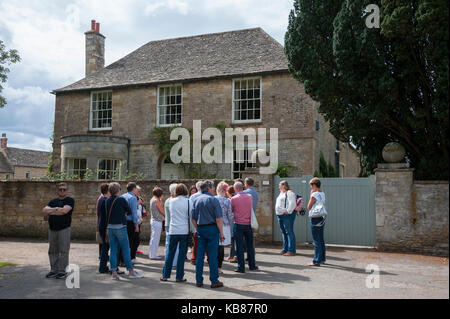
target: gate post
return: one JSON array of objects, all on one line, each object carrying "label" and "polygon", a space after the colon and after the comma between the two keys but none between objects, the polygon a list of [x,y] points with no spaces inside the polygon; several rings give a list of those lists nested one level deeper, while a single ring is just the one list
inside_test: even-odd
[{"label": "gate post", "polygon": [[410,223],[413,199],[413,173],[414,169],[409,168],[409,164],[403,163],[396,163],[394,164],[378,164],[378,168],[375,171],[376,182],[375,197],[376,219],[376,244],[378,249],[383,250],[391,250],[404,251],[412,239],[408,237],[413,234],[407,234],[403,228]]},{"label": "gate post", "polygon": [[257,233],[255,233],[255,237],[258,241],[262,241],[266,243],[273,243],[273,213],[274,215],[273,189],[274,175],[260,174],[259,172],[259,168],[246,168],[243,178],[250,177],[255,181],[255,188],[259,195],[259,199],[256,214],[258,220],[259,226]]}]

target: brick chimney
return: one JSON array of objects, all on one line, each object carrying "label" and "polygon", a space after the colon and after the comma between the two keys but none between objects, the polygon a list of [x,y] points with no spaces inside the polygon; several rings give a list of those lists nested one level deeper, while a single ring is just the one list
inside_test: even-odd
[{"label": "brick chimney", "polygon": [[6,133],[2,133],[1,141],[0,146],[1,149],[3,149],[7,148],[7,140]]},{"label": "brick chimney", "polygon": [[91,22],[91,30],[85,32],[86,46],[86,58],[85,75],[88,76],[93,73],[100,69],[104,68],[105,61],[104,56],[105,38],[100,32],[100,24],[93,20]]}]

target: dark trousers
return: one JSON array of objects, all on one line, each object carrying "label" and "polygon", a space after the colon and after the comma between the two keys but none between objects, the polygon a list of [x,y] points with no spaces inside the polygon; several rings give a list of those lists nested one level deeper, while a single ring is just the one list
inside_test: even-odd
[{"label": "dark trousers", "polygon": [[135,232],[135,226],[133,222],[134,221],[127,221],[127,232],[129,241],[130,249],[130,255],[131,259],[135,259],[136,257],[137,248],[139,245],[140,238],[139,237],[139,232]]},{"label": "dark trousers", "polygon": [[[313,264],[320,264],[326,261],[326,250],[324,238],[324,222],[323,217],[317,217],[315,218],[310,218],[311,226],[311,232],[313,241],[314,249],[314,253]],[[320,225],[322,226],[315,226]]]},{"label": "dark trousers", "polygon": [[219,245],[218,254],[218,268],[222,268],[225,252],[224,254],[225,249],[224,251],[224,246]]},{"label": "dark trousers", "polygon": [[237,253],[238,261],[238,267],[241,271],[245,271],[244,247],[246,246],[247,250],[248,264],[250,269],[256,268],[254,243],[253,232],[250,225],[245,225],[235,224],[233,230],[235,238],[236,244]]},{"label": "dark trousers", "polygon": [[102,236],[103,244],[100,244],[101,250],[100,259],[99,272],[105,272],[109,271],[109,269],[107,265],[109,258],[108,254],[110,248],[109,243],[105,243],[105,237],[104,235]]}]

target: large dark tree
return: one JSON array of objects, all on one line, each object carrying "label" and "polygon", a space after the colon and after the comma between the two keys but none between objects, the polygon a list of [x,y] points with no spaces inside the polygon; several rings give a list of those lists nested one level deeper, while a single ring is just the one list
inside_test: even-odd
[{"label": "large dark tree", "polygon": [[396,141],[404,145],[411,165],[416,168],[416,177],[428,179],[448,179],[449,144],[448,135],[448,12],[448,0],[422,1],[401,0],[369,1],[379,6],[381,15],[381,28],[367,28],[365,21],[368,14],[364,11],[369,2],[357,0],[321,1],[307,0],[296,0],[289,18],[289,24],[285,39],[285,48],[290,70],[294,77],[304,83],[306,92],[320,103],[319,110],[330,123],[330,132],[342,141],[350,141],[358,147],[362,156],[363,169],[370,173],[381,160],[381,149],[387,142]]},{"label": "large dark tree", "polygon": [[[7,79],[7,74],[11,70],[6,66],[19,61],[20,61],[20,58],[17,51],[12,49],[7,51],[4,44],[2,40],[0,40],[0,83],[6,83]],[[0,109],[6,105],[6,99],[2,96],[0,95]],[[2,85],[0,84],[0,93],[1,95],[1,93],[3,89]]]}]

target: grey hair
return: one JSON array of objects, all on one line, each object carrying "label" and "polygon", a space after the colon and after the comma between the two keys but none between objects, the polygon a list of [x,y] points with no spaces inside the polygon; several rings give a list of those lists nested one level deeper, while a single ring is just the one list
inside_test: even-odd
[{"label": "grey hair", "polygon": [[208,181],[204,181],[201,186],[201,190],[202,192],[209,191],[207,190],[214,187],[214,183],[212,181],[206,180]]},{"label": "grey hair", "polygon": [[204,181],[197,181],[197,183],[195,185],[198,191],[199,190],[201,189],[201,185],[202,185]]},{"label": "grey hair", "polygon": [[178,184],[174,183],[172,183],[171,185],[170,183],[169,190],[170,194],[173,196],[177,195],[176,194],[175,191]]},{"label": "grey hair", "polygon": [[244,189],[244,185],[240,182],[235,182],[234,187],[236,190],[242,190]]},{"label": "grey hair", "polygon": [[114,196],[118,193],[119,193],[121,189],[120,184],[116,182],[113,182],[109,184],[108,189],[111,195]]}]

